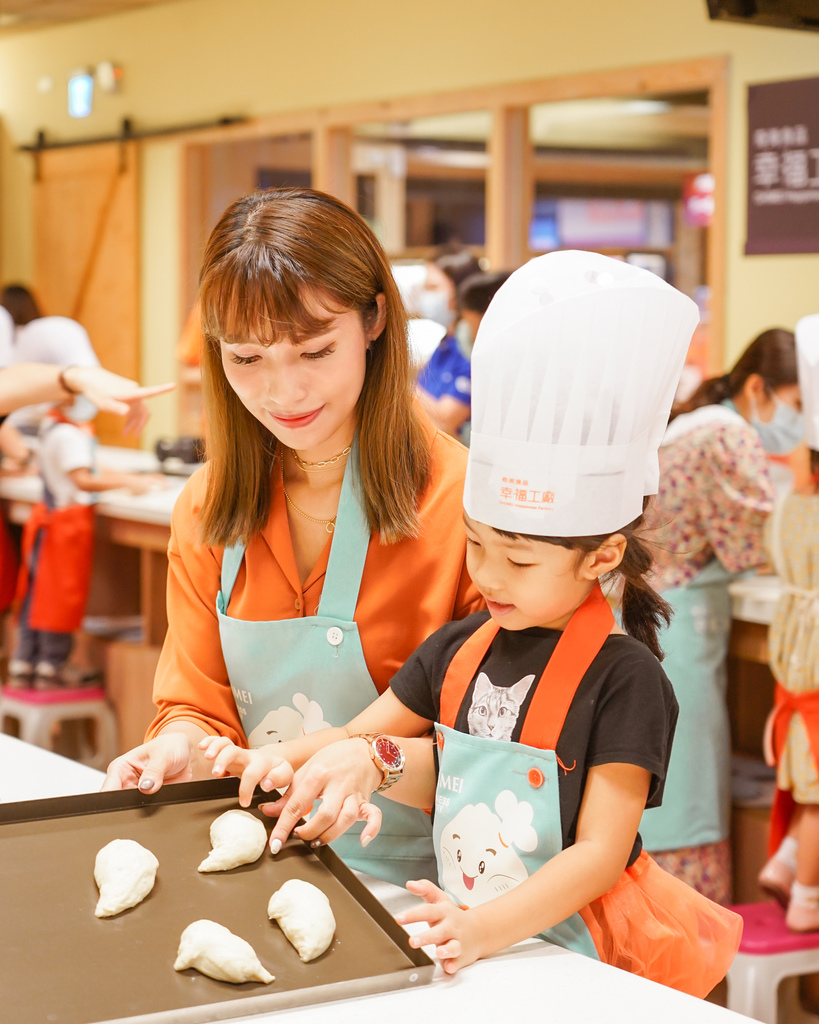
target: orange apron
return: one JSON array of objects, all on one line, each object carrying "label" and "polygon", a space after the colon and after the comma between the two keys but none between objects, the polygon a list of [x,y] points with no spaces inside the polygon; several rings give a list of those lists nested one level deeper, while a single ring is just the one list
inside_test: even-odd
[{"label": "orange apron", "polygon": [[[819,768],[819,691],[810,691],[800,694],[793,694],[777,681],[775,693],[772,726],[773,752],[777,761],[784,747],[792,714],[796,711],[801,715],[806,728],[810,749],[815,763]],[[787,832],[795,806],[791,791],[776,788],[772,812],[769,840],[769,852],[771,856],[777,851]]]},{"label": "orange apron", "polygon": [[80,627],[87,602],[92,568],[94,529],[94,508],[89,505],[76,505],[50,510],[41,502],[34,506],[23,531],[22,560],[17,595],[21,602],[29,587],[29,568],[36,538],[42,529],[43,534],[39,549],[28,616],[28,625],[33,629],[54,632],[73,632]]}]

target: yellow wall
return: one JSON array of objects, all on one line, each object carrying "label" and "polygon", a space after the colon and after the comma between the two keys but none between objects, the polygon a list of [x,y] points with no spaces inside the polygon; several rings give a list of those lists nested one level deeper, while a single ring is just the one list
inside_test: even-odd
[{"label": "yellow wall", "polygon": [[[3,279],[29,277],[32,261],[28,193],[30,158],[14,153],[12,146],[33,141],[38,128],[55,140],[117,132],[125,115],[140,129],[202,121],[233,114],[252,116],[305,107],[434,92],[727,53],[732,59],[729,112],[728,229],[726,320],[727,356],[732,359],[756,331],[772,324],[792,325],[799,316],[816,310],[819,255],[745,258],[745,90],[748,83],[819,75],[819,34],[708,21],[705,0],[468,0],[413,0],[412,5],[389,0],[315,0],[308,4],[271,0],[181,0],[85,22],[0,37],[0,170],[2,187],[0,261]],[[163,141],[145,146],[142,232],[144,373],[153,381],[174,371],[171,342],[179,325],[177,290],[178,143]],[[93,115],[84,122],[71,121],[65,112],[65,82],[70,70],[110,59],[124,67],[123,91],[117,96],[97,96]],[[55,90],[41,94],[36,85],[43,76],[53,77]],[[156,418],[154,431],[174,426],[165,414]]]}]

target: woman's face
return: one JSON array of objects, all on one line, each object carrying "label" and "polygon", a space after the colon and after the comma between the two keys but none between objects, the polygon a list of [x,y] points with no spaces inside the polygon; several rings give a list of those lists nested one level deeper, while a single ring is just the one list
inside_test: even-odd
[{"label": "woman's face", "polygon": [[248,411],[286,446],[303,453],[332,454],[351,443],[356,425],[356,406],[365,378],[367,348],[383,329],[385,314],[385,297],[379,294],[379,315],[375,324],[366,332],[358,312],[335,313],[316,299],[309,302],[310,313],[330,320],[327,328],[321,333],[295,343],[286,338],[266,346],[253,338],[233,343],[221,342],[221,356],[226,379]]}]

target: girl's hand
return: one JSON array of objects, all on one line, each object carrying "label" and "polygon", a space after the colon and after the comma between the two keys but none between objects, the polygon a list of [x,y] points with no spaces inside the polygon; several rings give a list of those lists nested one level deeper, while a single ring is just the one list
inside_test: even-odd
[{"label": "girl's hand", "polygon": [[257,784],[266,792],[289,786],[293,779],[293,769],[287,761],[276,754],[276,747],[271,745],[252,750],[239,747],[226,738],[208,736],[197,745],[206,760],[215,762],[211,773],[218,778],[230,774],[240,778],[239,802],[242,807],[249,807]]},{"label": "girl's hand", "polygon": [[161,474],[157,473],[148,473],[144,474],[126,474],[125,486],[130,493],[135,495],[139,495],[154,491],[164,490],[168,488],[168,479]]},{"label": "girl's hand", "polygon": [[429,930],[411,935],[408,945],[417,948],[434,943],[436,954],[445,973],[452,974],[481,958],[483,954],[479,929],[474,919],[474,912],[457,906],[444,892],[428,880],[408,881],[406,888],[411,892],[422,897],[426,902],[397,915],[395,920],[401,925],[426,921],[430,926]]},{"label": "girl's hand", "polygon": [[313,755],[295,774],[287,794],[274,803],[261,805],[262,812],[279,819],[271,833],[270,848],[276,854],[301,818],[310,813],[316,800],[321,799],[321,806],[310,820],[295,831],[298,836],[316,846],[337,839],[357,821],[366,819],[367,825],[361,835],[361,845],[366,846],[377,834],[381,825],[381,811],[369,802],[372,794],[382,782],[382,774],[370,758],[366,743],[358,737],[331,744]]}]

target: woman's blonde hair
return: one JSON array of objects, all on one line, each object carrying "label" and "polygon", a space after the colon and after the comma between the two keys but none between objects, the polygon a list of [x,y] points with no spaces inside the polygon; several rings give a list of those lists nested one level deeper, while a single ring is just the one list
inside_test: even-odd
[{"label": "woman's blonde hair", "polygon": [[417,533],[417,503],[430,475],[429,437],[414,408],[414,371],[407,336],[405,309],[384,251],[365,221],[344,203],[329,195],[309,189],[280,189],[246,195],[228,207],[208,240],[199,281],[204,336],[202,379],[208,461],[207,491],[201,514],[202,541],[218,547],[248,540],[263,528],[270,513],[273,459],[277,445],[271,433],[245,408],[225,378],[219,341],[237,342],[250,338],[268,345],[287,339],[296,342],[326,329],[327,321],[310,312],[308,301],[312,296],[332,311],[357,311],[366,332],[378,321],[377,295],[384,294],[386,317],[383,330],[369,348],[364,383],[356,405],[363,505],[371,532],[379,533],[384,542],[394,542]]}]

